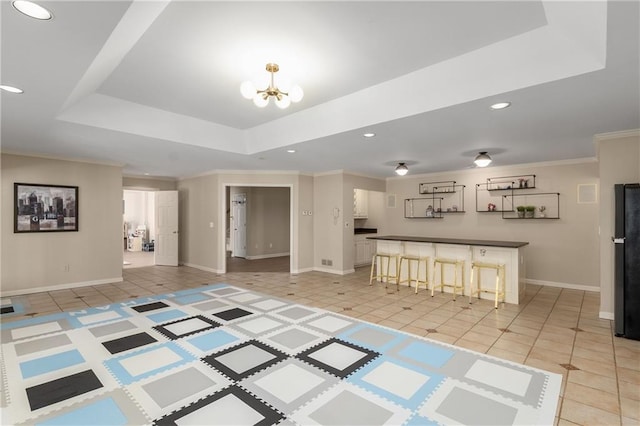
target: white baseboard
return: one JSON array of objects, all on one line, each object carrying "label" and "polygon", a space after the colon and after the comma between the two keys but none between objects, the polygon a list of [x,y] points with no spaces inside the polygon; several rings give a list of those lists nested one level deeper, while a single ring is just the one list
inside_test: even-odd
[{"label": "white baseboard", "polygon": [[615,320],[614,313],[610,312],[600,311],[599,314],[599,318],[609,320]]},{"label": "white baseboard", "polygon": [[527,284],[532,284],[552,287],[556,287],[569,289],[586,291],[593,292],[600,292],[600,287],[582,285],[576,284],[564,283],[549,281],[530,279],[525,279]]},{"label": "white baseboard", "polygon": [[351,269],[342,271],[320,267],[315,267],[314,266],[313,271],[331,273],[331,274],[340,275],[345,275],[356,272],[355,271],[355,269]]},{"label": "white baseboard", "polygon": [[267,254],[252,256],[246,256],[247,261],[248,260],[254,260],[270,258],[288,256],[291,254],[288,252],[284,253]]},{"label": "white baseboard", "polygon": [[219,270],[195,264],[189,263],[181,263],[185,266],[190,267],[208,272],[219,274],[223,274],[224,272],[223,270]]},{"label": "white baseboard", "polygon": [[95,280],[61,284],[55,285],[21,289],[17,290],[2,291],[2,296],[12,296],[36,293],[44,292],[67,289],[82,287],[119,282],[123,281],[123,277],[116,277],[105,279]]},{"label": "white baseboard", "polygon": [[309,272],[311,272],[315,270],[313,267],[308,267],[310,268],[305,268],[296,270],[292,270],[291,273],[292,274],[299,274]]}]

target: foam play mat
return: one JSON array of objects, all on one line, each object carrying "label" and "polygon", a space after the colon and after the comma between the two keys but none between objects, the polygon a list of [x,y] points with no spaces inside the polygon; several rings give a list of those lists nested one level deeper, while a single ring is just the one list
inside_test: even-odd
[{"label": "foam play mat", "polygon": [[478,424],[491,425],[553,424],[562,376],[326,311],[225,284],[216,284],[196,289],[148,297],[77,311],[59,313],[1,324],[2,351],[0,407],[2,424],[75,425],[234,425],[383,425]]}]

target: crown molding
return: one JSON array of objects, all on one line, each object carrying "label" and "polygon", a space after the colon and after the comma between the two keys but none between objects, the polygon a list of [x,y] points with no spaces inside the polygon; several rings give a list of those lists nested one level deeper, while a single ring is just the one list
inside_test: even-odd
[{"label": "crown molding", "polygon": [[222,175],[295,175],[299,175],[304,174],[299,171],[279,170],[281,171],[275,170],[223,170],[217,169],[206,172],[194,175],[186,176],[182,176],[176,179],[178,181],[188,180],[200,177],[215,175],[221,176]]},{"label": "crown molding", "polygon": [[611,132],[599,134],[594,135],[594,142],[596,143],[602,141],[632,137],[640,137],[640,129],[630,129],[630,130]]},{"label": "crown molding", "polygon": [[413,175],[387,177],[386,181],[392,181],[410,178],[421,178],[441,176],[450,176],[454,173],[459,175],[462,174],[475,174],[496,168],[505,169],[516,169],[536,167],[542,167],[563,166],[580,164],[597,163],[597,157],[585,157],[581,158],[562,160],[558,160],[542,162],[527,163],[503,165],[498,165],[490,167],[480,168],[475,167],[467,169],[446,171],[430,173],[426,173]]},{"label": "crown molding", "polygon": [[123,174],[123,178],[137,179],[150,180],[166,181],[173,182],[177,181],[177,179],[172,177],[150,176],[145,175],[141,176],[139,175],[135,175]]},{"label": "crown molding", "polygon": [[126,165],[123,163],[117,163],[113,162],[101,161],[91,159],[79,158],[64,157],[38,153],[28,153],[13,151],[0,150],[0,154],[5,155],[19,156],[37,158],[60,161],[65,161],[70,162],[92,164],[122,168]]}]

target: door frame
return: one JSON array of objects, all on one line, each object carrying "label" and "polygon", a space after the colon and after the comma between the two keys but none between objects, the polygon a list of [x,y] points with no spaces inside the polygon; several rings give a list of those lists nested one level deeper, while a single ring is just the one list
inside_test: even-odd
[{"label": "door frame", "polygon": [[218,272],[223,274],[226,273],[226,228],[227,224],[226,215],[226,209],[230,201],[227,197],[227,187],[282,187],[289,188],[290,200],[290,217],[289,221],[290,231],[290,246],[289,250],[290,254],[290,273],[296,273],[298,260],[297,246],[294,246],[295,237],[294,194],[293,192],[294,184],[283,184],[235,183],[221,182],[219,191],[220,197],[218,221],[218,229],[222,231],[218,233],[218,264],[220,267]]}]

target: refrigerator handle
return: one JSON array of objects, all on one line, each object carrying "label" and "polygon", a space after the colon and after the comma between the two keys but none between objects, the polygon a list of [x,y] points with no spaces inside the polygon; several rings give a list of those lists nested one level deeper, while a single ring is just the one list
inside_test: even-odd
[{"label": "refrigerator handle", "polygon": [[625,237],[611,237],[611,238],[615,245],[616,244],[624,244],[625,242]]}]

